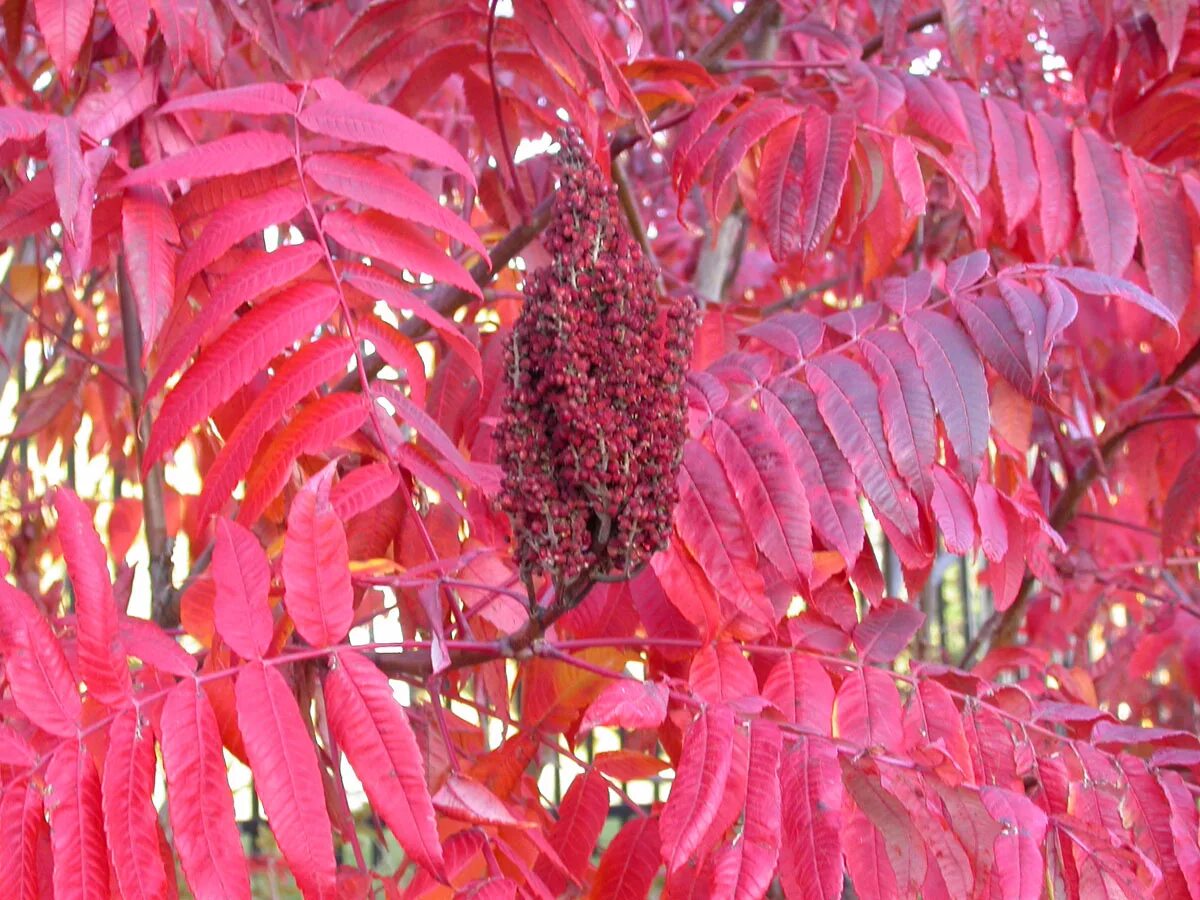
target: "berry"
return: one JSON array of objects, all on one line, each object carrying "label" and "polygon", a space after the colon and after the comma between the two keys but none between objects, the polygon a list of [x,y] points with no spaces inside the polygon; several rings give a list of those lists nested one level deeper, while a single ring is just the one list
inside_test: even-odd
[{"label": "berry", "polygon": [[544,245],[554,255],[551,264],[530,274],[525,285],[525,302],[505,354],[510,386],[496,438],[504,477],[501,501],[513,524],[516,558],[525,576],[544,572],[565,582],[582,576],[631,572],[666,542],[678,493],[676,483],[686,432],[686,400],[682,391],[696,322],[696,305],[687,296],[658,301],[655,272],[625,226],[615,190],[574,132],[562,135],[561,179]]}]

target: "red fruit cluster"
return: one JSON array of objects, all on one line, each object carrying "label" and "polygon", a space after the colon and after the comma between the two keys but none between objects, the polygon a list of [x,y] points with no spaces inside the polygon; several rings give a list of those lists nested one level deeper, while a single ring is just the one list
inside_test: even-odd
[{"label": "red fruit cluster", "polygon": [[676,480],[686,431],[684,386],[696,316],[694,301],[684,296],[659,304],[655,273],[625,226],[614,188],[574,134],[562,138],[562,177],[544,242],[554,262],[528,276],[524,304],[507,351],[510,388],[497,438],[504,479],[502,502],[514,525],[517,560],[525,576],[544,571],[567,583],[583,575],[631,571],[665,543],[677,497]]}]

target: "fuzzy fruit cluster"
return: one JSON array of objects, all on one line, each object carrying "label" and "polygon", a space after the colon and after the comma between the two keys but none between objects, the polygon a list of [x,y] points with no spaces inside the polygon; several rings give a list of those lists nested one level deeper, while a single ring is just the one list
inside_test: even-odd
[{"label": "fuzzy fruit cluster", "polygon": [[695,303],[686,296],[659,301],[655,272],[625,226],[615,189],[575,135],[563,135],[561,179],[544,242],[553,262],[528,276],[524,304],[506,352],[510,386],[497,436],[504,477],[502,503],[513,524],[518,562],[525,576],[545,572],[566,583],[587,574],[629,573],[663,545],[668,535],[677,494],[676,482],[686,430],[685,380],[696,319]]}]

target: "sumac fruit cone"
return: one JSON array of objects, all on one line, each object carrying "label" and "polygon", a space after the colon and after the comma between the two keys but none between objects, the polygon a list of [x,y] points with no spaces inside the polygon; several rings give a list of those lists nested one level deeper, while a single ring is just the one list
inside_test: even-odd
[{"label": "sumac fruit cone", "polygon": [[543,572],[564,585],[584,577],[632,572],[665,543],[678,494],[676,483],[686,431],[685,379],[696,320],[695,303],[687,296],[659,299],[655,272],[625,225],[614,188],[575,133],[562,135],[561,178],[544,244],[553,262],[528,276],[524,304],[506,352],[510,386],[497,436],[504,476],[502,502],[513,523],[517,560],[526,579]]}]

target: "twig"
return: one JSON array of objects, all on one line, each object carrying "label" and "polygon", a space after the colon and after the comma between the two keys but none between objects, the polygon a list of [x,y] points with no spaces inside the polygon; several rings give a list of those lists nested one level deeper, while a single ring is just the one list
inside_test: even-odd
[{"label": "twig", "polygon": [[[939,8],[915,16],[908,21],[905,27],[905,33],[913,33],[931,25],[939,24],[942,20],[942,12]],[[879,34],[868,40],[863,46],[861,58],[865,61],[882,49],[884,39],[883,35]]]},{"label": "twig", "polygon": [[[180,624],[178,596],[173,588],[171,573],[172,542],[166,524],[163,465],[157,460],[142,478],[142,496],[143,516],[149,556],[152,619],[162,627],[171,628]],[[126,371],[135,425],[138,471],[142,471],[143,456],[150,437],[151,417],[145,407],[146,376],[142,364],[142,334],[135,301],[129,280],[125,257],[122,253],[117,260],[117,289],[122,322],[122,331]]]}]

